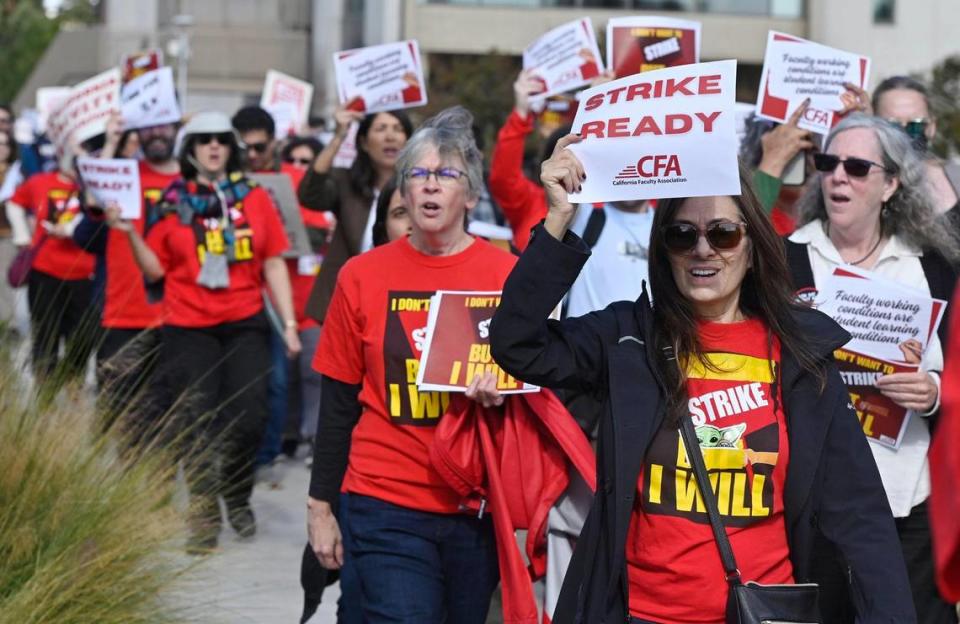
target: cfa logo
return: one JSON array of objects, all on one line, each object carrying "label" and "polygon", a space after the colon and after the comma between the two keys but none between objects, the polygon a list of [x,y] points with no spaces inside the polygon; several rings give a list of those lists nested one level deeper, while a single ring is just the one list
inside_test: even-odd
[{"label": "cfa logo", "polygon": [[489,337],[489,327],[491,323],[492,319],[487,319],[478,323],[478,331],[480,339],[485,339]]},{"label": "cfa logo", "polygon": [[661,155],[647,155],[640,158],[635,165],[630,165],[624,168],[616,177],[617,179],[634,178],[655,178],[673,176],[682,176],[681,165],[677,155]]}]

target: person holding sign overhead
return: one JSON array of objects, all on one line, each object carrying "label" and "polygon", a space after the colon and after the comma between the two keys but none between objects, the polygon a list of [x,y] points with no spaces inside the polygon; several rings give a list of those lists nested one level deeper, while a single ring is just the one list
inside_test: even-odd
[{"label": "person holding sign overhead", "polygon": [[[455,106],[427,121],[411,138],[397,160],[400,190],[411,218],[411,233],[349,260],[340,271],[314,363],[322,378],[321,406],[308,504],[309,540],[323,567],[336,570],[345,564],[360,588],[363,622],[432,622],[483,623],[499,576],[495,540],[489,515],[482,518],[460,512],[460,498],[430,463],[430,448],[436,427],[450,400],[447,392],[420,392],[416,384],[420,355],[424,345],[430,301],[436,290],[497,291],[516,260],[511,254],[466,233],[466,215],[476,205],[482,185],[482,156],[471,133],[473,118],[465,109]],[[474,377],[465,395],[489,409],[497,409],[505,400],[496,389],[496,374]],[[341,602],[342,611],[360,606]]]},{"label": "person holding sign overhead", "polygon": [[[599,432],[597,492],[571,561],[553,619],[554,624],[609,622],[660,623],[724,623],[730,581],[789,584],[810,582],[811,547],[816,525],[838,544],[850,562],[860,591],[859,622],[915,622],[906,573],[880,480],[832,357],[833,350],[850,336],[826,316],[795,303],[781,243],[754,194],[746,169],[739,169],[740,194],[661,199],[655,212],[648,260],[653,307],[645,291],[636,302],[618,302],[578,318],[546,320],[591,254],[581,239],[569,230],[577,209],[568,199],[593,173],[568,147],[585,139],[568,134],[540,170],[550,209],[507,281],[490,329],[493,358],[514,377],[541,386],[592,390],[607,403]],[[726,578],[705,507],[679,432],[689,418],[713,484],[720,521],[736,556],[740,574]]]},{"label": "person holding sign overhead", "polygon": [[120,220],[116,208],[107,208],[109,224],[126,232],[136,261],[148,282],[163,286],[162,380],[172,399],[181,399],[175,407],[175,443],[182,446],[191,463],[187,471],[188,486],[195,500],[188,551],[200,555],[216,547],[221,523],[218,497],[224,497],[229,522],[241,537],[252,536],[257,529],[249,501],[253,485],[253,460],[263,433],[267,413],[265,363],[269,362],[268,327],[261,289],[266,281],[284,325],[284,335],[288,351],[295,355],[300,349],[288,275],[281,253],[289,246],[279,213],[266,191],[245,179],[241,172],[239,142],[226,114],[204,111],[193,116],[180,132],[179,162],[182,176],[164,192],[144,239],[130,221]]},{"label": "person holding sign overhead", "polygon": [[[853,115],[836,126],[826,138],[823,151],[813,157],[820,177],[799,202],[801,226],[786,243],[793,280],[802,293],[813,295],[838,265],[852,265],[950,302],[957,277],[956,264],[960,259],[960,241],[947,218],[940,213],[927,185],[926,164],[911,144],[911,138],[896,126],[875,116]],[[920,372],[883,375],[876,383],[877,388],[896,403],[912,411],[898,449],[871,442],[869,446],[876,462],[894,515],[908,568],[920,622],[957,622],[956,610],[938,597],[934,579],[926,500],[930,491],[927,455],[931,437],[930,417],[936,415],[940,402],[940,372],[943,368],[942,346],[947,323],[942,323],[940,335],[933,335],[920,362]]]}]

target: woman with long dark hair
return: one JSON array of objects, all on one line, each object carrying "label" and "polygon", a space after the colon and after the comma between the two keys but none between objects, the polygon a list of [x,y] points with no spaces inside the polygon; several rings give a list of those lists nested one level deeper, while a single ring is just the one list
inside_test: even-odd
[{"label": "woman with long dark hair", "polygon": [[580,139],[568,134],[541,169],[550,211],[508,280],[491,327],[491,349],[499,365],[519,379],[547,387],[575,388],[596,393],[607,401],[598,436],[598,490],[567,574],[552,622],[724,622],[728,585],[709,520],[678,431],[683,418],[692,420],[724,525],[744,580],[774,585],[809,582],[813,536],[818,528],[846,554],[860,592],[857,606],[861,622],[915,622],[904,565],[880,480],[831,354],[850,337],[826,316],[794,304],[783,247],[752,190],[747,172],[740,170],[742,195],[669,199],[658,203],[650,242],[649,267],[653,306],[645,292],[636,302],[617,302],[600,311],[560,322],[547,319],[591,253],[568,228],[576,211],[566,198],[585,178],[583,166],[566,146]]},{"label": "woman with long dark hair", "polygon": [[253,536],[257,527],[249,502],[253,484],[253,460],[263,434],[267,413],[268,322],[264,310],[262,288],[266,284],[284,324],[283,335],[289,354],[299,353],[300,346],[286,265],[281,254],[289,246],[278,211],[266,191],[243,177],[238,140],[228,117],[220,112],[197,113],[181,130],[179,156],[182,179],[175,181],[164,193],[144,239],[129,222],[119,220],[116,208],[107,208],[109,223],[126,231],[137,262],[147,281],[163,288],[161,379],[174,405],[176,443],[184,449],[190,462],[186,477],[194,502],[189,551],[203,554],[216,546],[221,523],[218,497],[224,498],[229,522],[241,537]]},{"label": "woman with long dark hair", "polygon": [[[307,314],[323,324],[339,271],[348,259],[373,247],[372,230],[376,200],[380,191],[394,173],[397,158],[414,128],[403,111],[378,112],[366,115],[348,108],[349,103],[335,110],[336,128],[333,139],[324,147],[300,184],[298,194],[301,202],[306,208],[332,212],[338,223],[307,306]],[[359,122],[355,140],[356,158],[348,170],[333,166],[334,159],[354,122]]]}]

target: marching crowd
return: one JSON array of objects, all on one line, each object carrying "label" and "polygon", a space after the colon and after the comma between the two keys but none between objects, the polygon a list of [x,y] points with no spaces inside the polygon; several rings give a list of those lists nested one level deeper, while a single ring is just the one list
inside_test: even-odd
[{"label": "marching crowd", "polygon": [[[730,583],[819,584],[819,621],[957,623],[957,609],[937,590],[928,501],[931,492],[928,456],[941,410],[949,323],[944,321],[923,354],[906,345],[920,369],[880,377],[877,389],[912,415],[898,449],[866,441],[832,356],[850,337],[826,315],[801,304],[840,265],[852,265],[951,302],[960,264],[960,166],[935,157],[928,147],[938,130],[924,85],[908,77],[887,78],[870,95],[849,84],[841,120],[821,142],[798,126],[803,107],[784,125],[750,118],[741,150],[741,195],[571,205],[567,198],[591,172],[568,147],[582,140],[567,127],[540,127],[534,101],[540,83],[521,71],[486,173],[469,110],[455,106],[417,124],[402,110],[365,114],[345,103],[332,114],[333,134],[275,138],[274,119],[260,106],[194,113],[180,122],[126,131],[119,115],[111,118],[105,134],[42,159],[35,145],[16,145],[11,109],[0,106],[0,177],[5,229],[19,252],[5,268],[11,286],[24,286],[29,305],[32,374],[42,388],[80,377],[93,355],[101,408],[131,445],[157,438],[184,458],[191,499],[190,553],[215,550],[225,505],[227,522],[243,538],[257,533],[250,499],[256,468],[310,443],[309,544],[324,572],[340,571],[339,622],[483,622],[499,582],[506,621],[535,621],[527,595],[530,576],[547,576],[544,614],[555,623],[628,621],[637,624],[726,621]],[[499,393],[495,372],[476,376],[463,395],[419,391],[415,383],[431,296],[438,290],[504,292],[490,328],[490,348],[498,364],[516,378],[548,388],[540,399]],[[98,204],[76,173],[80,155],[138,159],[143,216],[123,219],[117,206]],[[286,175],[295,191],[311,250],[293,257],[282,214],[258,175]],[[734,461],[698,492],[686,450],[690,422],[707,468]],[[480,203],[486,218],[511,230],[510,242],[472,235]],[[356,157],[348,167],[333,164],[354,125]],[[529,529],[525,564],[511,549],[513,528]],[[738,564],[718,555],[717,521]],[[807,175],[785,183],[783,174],[798,157]],[[532,134],[541,147],[538,163],[524,157]],[[733,460],[715,449],[742,449]],[[514,522],[507,538],[496,522]]]}]

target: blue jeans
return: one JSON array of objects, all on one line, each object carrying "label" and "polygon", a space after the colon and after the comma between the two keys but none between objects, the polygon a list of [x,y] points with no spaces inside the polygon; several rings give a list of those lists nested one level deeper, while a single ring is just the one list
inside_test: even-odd
[{"label": "blue jeans", "polygon": [[267,387],[268,410],[269,414],[261,445],[256,456],[256,466],[262,466],[270,464],[281,452],[282,439],[287,417],[287,383],[289,362],[286,352],[286,347],[283,337],[271,328],[269,333],[270,347],[270,370]]},{"label": "blue jeans", "polygon": [[[485,622],[492,594],[499,581],[499,571],[492,523],[489,516],[481,520],[471,515],[430,513],[405,508],[370,497],[348,494],[341,497],[340,519],[345,551],[347,574],[358,586],[364,622],[368,624],[394,623],[409,624],[440,623],[481,624]],[[346,604],[346,598],[353,590],[348,585],[340,611],[354,611],[348,621],[357,621],[354,605]]]}]

